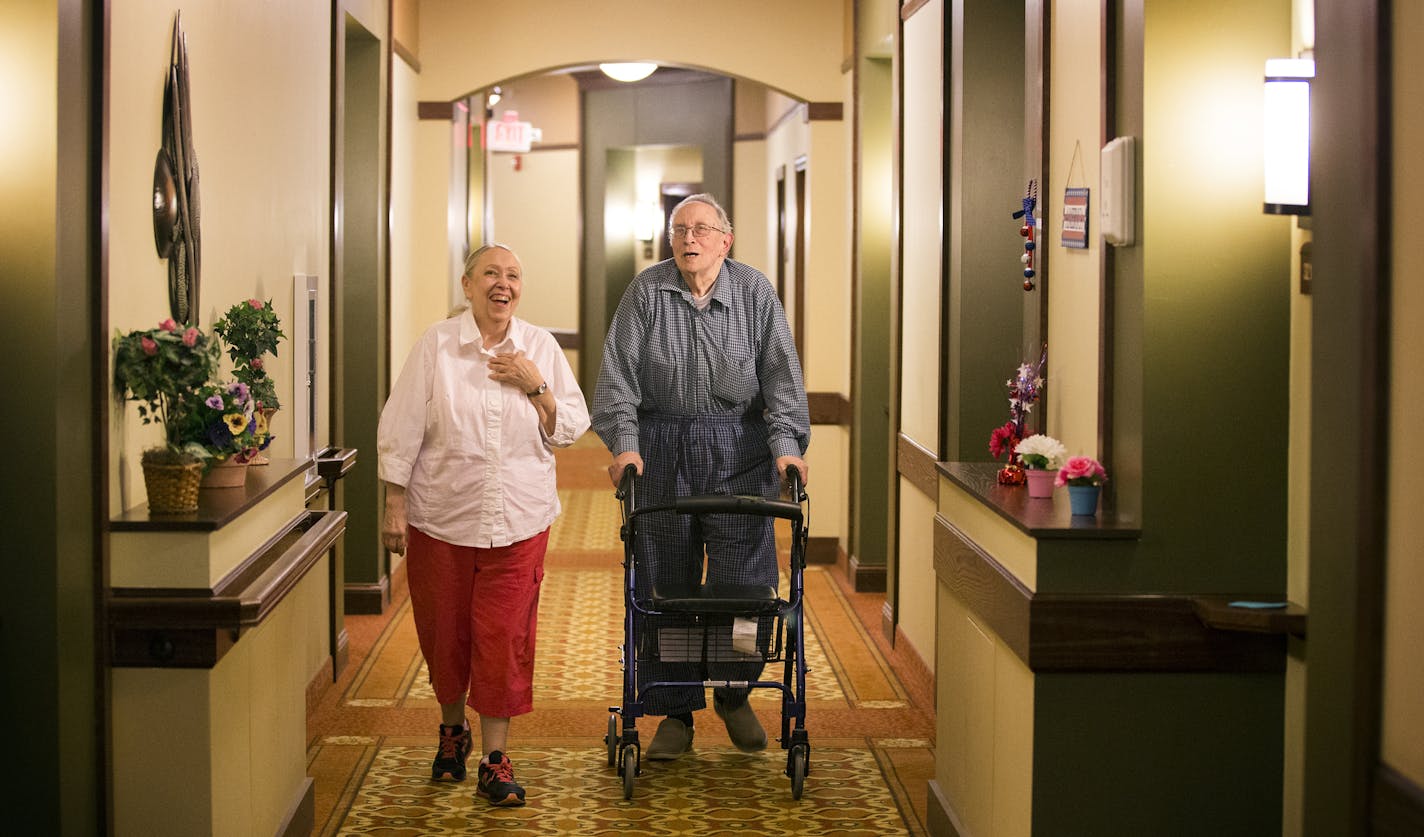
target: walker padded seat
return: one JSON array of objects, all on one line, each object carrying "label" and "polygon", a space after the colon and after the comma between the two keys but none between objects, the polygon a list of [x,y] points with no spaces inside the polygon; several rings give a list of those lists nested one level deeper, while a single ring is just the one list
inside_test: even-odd
[{"label": "walker padded seat", "polygon": [[663,584],[652,587],[652,609],[666,613],[713,614],[776,614],[782,606],[776,588],[766,585],[702,585]]}]

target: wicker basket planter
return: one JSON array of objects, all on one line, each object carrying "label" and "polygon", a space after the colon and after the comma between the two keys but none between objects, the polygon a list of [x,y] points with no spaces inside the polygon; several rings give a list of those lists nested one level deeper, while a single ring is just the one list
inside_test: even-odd
[{"label": "wicker basket planter", "polygon": [[203,473],[203,465],[199,462],[184,464],[165,464],[143,463],[142,466],[150,513],[183,513],[195,511],[198,504],[199,488]]}]

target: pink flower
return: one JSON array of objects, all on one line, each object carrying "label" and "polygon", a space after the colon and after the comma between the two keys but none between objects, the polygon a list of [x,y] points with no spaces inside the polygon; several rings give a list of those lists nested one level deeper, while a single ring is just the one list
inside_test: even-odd
[{"label": "pink flower", "polygon": [[159,323],[159,328],[170,333],[178,331],[178,326],[172,318],[168,318]]},{"label": "pink flower", "polygon": [[146,336],[142,336],[140,341],[143,352],[148,356],[153,356],[157,354],[158,348],[157,342]]},{"label": "pink flower", "polygon": [[250,307],[257,310],[261,310],[263,307],[263,303],[256,299],[249,299],[247,302]]},{"label": "pink flower", "polygon": [[1061,467],[1055,480],[1055,485],[1059,486],[1070,485],[1099,485],[1107,479],[1105,470],[1101,464],[1091,457],[1081,456],[1069,457],[1065,464]]},{"label": "pink flower", "polygon": [[255,371],[259,371],[263,369],[263,361],[261,357],[250,359],[248,366]]},{"label": "pink flower", "polygon": [[188,347],[192,347],[196,344],[199,334],[198,328],[190,327],[184,333],[182,337],[183,344]]}]

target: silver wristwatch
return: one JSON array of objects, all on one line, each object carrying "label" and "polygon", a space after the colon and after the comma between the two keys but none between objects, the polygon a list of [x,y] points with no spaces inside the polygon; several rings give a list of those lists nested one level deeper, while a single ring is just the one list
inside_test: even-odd
[{"label": "silver wristwatch", "polygon": [[534,390],[526,393],[527,396],[531,398],[537,397],[548,391],[548,386],[547,382],[543,382]]}]

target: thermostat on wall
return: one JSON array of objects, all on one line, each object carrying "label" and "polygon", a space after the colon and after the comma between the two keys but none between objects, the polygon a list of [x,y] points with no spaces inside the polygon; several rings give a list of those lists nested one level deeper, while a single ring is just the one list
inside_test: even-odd
[{"label": "thermostat on wall", "polygon": [[1104,240],[1113,246],[1129,246],[1134,243],[1135,219],[1134,215],[1135,197],[1135,138],[1131,136],[1116,137],[1102,147],[1100,158],[1101,196],[1100,200],[1102,229]]}]

